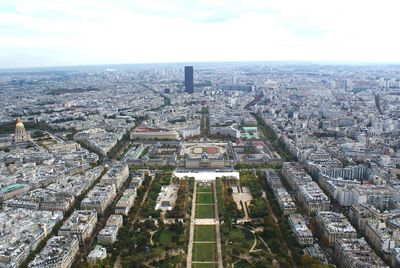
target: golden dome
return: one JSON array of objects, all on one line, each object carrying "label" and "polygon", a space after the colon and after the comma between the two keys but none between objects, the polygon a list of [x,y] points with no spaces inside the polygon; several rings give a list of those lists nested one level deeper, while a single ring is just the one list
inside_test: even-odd
[{"label": "golden dome", "polygon": [[22,124],[22,120],[19,116],[16,122],[16,127],[21,128],[19,127],[24,127],[23,122]]}]

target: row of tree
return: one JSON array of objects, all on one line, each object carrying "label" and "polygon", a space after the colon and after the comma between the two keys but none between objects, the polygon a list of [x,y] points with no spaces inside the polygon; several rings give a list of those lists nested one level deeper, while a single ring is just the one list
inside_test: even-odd
[{"label": "row of tree", "polygon": [[285,161],[294,161],[296,160],[296,156],[295,156],[287,150],[286,146],[281,138],[278,138],[278,137],[274,131],[270,126],[266,124],[264,120],[260,114],[253,114],[257,122],[257,124],[263,135],[275,148],[278,152],[281,157],[285,159]]},{"label": "row of tree", "polygon": [[177,194],[177,200],[176,200],[174,208],[171,210],[166,212],[166,217],[169,218],[186,218],[188,207],[188,201],[189,197],[192,198],[194,181],[194,178],[187,178],[189,179],[184,179],[178,180],[179,186]]},{"label": "row of tree", "polygon": [[259,181],[258,177],[250,170],[241,170],[240,173],[240,182],[242,187],[248,187],[250,191],[253,198],[249,206],[250,213],[250,217],[255,218],[262,218],[268,216],[268,205],[266,201],[262,196],[262,188]]},{"label": "row of tree", "polygon": [[160,172],[156,173],[155,178],[149,190],[148,194],[147,201],[143,207],[141,212],[141,216],[144,218],[149,218],[147,217],[155,218],[159,218],[160,216],[161,210],[155,210],[156,202],[158,196],[161,190],[162,186],[171,184],[170,183],[172,174],[168,172],[169,173],[165,172],[161,173]]}]

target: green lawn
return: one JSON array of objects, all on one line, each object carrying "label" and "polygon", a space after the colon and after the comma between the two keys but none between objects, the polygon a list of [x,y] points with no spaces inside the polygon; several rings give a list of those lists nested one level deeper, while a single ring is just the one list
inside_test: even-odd
[{"label": "green lawn", "polygon": [[195,225],[194,234],[194,241],[215,241],[215,226],[213,225]]},{"label": "green lawn", "polygon": [[194,263],[192,266],[192,268],[215,268],[217,267],[217,263]]},{"label": "green lawn", "polygon": [[255,240],[254,241],[255,238],[253,234],[248,230],[244,230],[239,228],[233,227],[228,236],[229,238],[229,242],[231,243],[231,247],[236,249],[237,250],[241,251],[243,250],[247,252],[248,251],[249,251],[253,244]]},{"label": "green lawn", "polygon": [[216,244],[214,243],[194,243],[193,261],[215,261],[216,259]]},{"label": "green lawn", "polygon": [[173,234],[172,235],[171,231],[167,230],[163,230],[162,232],[161,230],[160,237],[160,243],[164,245],[168,244],[172,242],[172,238]]},{"label": "green lawn", "polygon": [[196,205],[196,210],[195,214],[196,218],[214,218],[214,206],[210,204],[211,205]]},{"label": "green lawn", "polygon": [[213,202],[213,197],[211,192],[199,192],[201,193],[197,193],[196,203],[197,202],[199,204],[212,204]]},{"label": "green lawn", "polygon": [[205,186],[198,186],[197,188],[197,192],[212,192],[211,186],[209,185]]}]

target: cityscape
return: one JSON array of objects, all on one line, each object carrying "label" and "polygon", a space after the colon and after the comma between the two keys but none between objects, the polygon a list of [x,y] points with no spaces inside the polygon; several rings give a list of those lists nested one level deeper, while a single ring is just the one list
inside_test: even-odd
[{"label": "cityscape", "polygon": [[400,263],[399,98],[400,78],[398,65],[335,65],[272,63],[200,63],[193,66],[174,64],[96,66],[5,71],[0,74],[1,108],[0,114],[1,130],[0,144],[1,200],[0,267],[334,267],[399,267]]},{"label": "cityscape", "polygon": [[316,0],[189,0],[0,0],[0,268],[400,268],[400,35],[396,35],[400,2],[393,0],[320,1]]}]

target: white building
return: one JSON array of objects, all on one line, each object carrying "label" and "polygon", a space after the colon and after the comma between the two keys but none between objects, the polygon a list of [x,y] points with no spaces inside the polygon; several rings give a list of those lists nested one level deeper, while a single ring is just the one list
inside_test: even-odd
[{"label": "white building", "polygon": [[112,245],[117,239],[118,232],[121,227],[122,227],[123,223],[123,219],[122,215],[118,215],[114,214],[107,219],[106,225],[99,233],[97,237],[98,239],[99,244],[104,245]]},{"label": "white building", "polygon": [[316,211],[316,219],[322,232],[323,237],[327,238],[330,245],[333,245],[337,240],[345,238],[349,238],[353,239],[357,237],[356,231],[343,214],[335,212],[329,211]]},{"label": "white building", "polygon": [[240,138],[240,131],[237,129],[232,125],[231,126],[223,127],[210,127],[210,131],[209,129],[210,134],[215,135],[221,135],[230,136],[236,138]]},{"label": "white building", "polygon": [[107,257],[107,252],[105,248],[98,245],[96,245],[95,249],[92,250],[89,254],[87,258],[88,258],[88,262],[92,263],[96,263],[99,259],[101,261]]},{"label": "white building", "polygon": [[309,245],[313,244],[314,240],[311,230],[308,228],[304,219],[301,214],[290,214],[288,218],[289,224],[291,228],[293,233],[297,240],[301,245]]},{"label": "white building", "polygon": [[79,239],[75,236],[54,236],[49,239],[46,245],[39,254],[37,254],[34,260],[28,264],[28,268],[47,268],[51,267],[58,268],[67,268],[71,267],[74,261],[79,249]]},{"label": "white building", "polygon": [[83,243],[85,239],[89,238],[92,234],[96,225],[97,221],[97,212],[94,210],[75,210],[72,214],[64,223],[59,230],[59,235],[66,236],[72,236],[76,235],[79,239],[80,243]]}]

